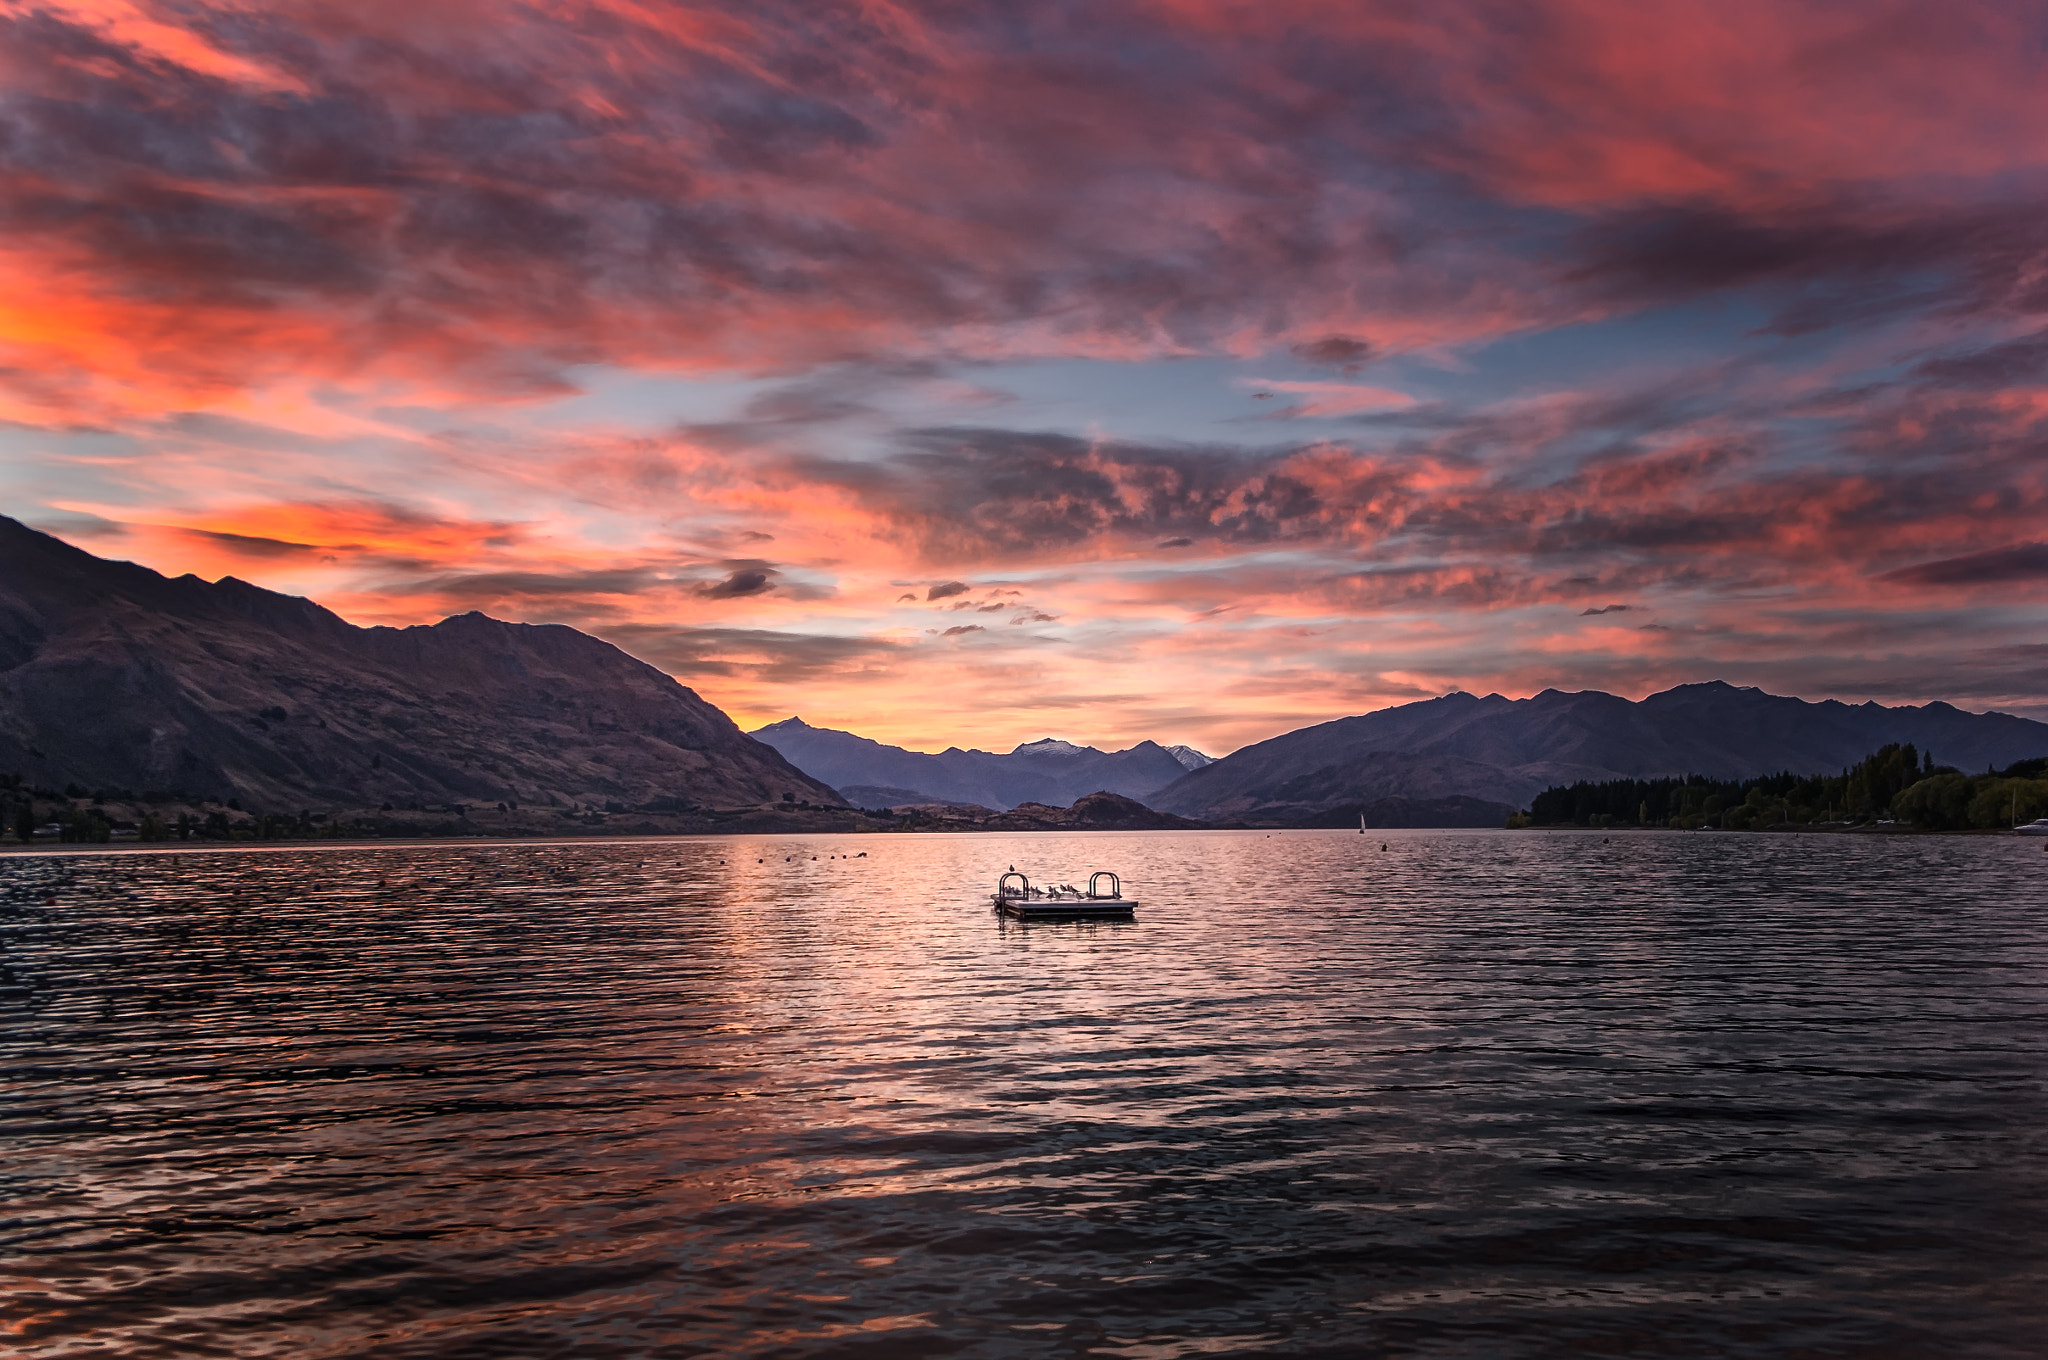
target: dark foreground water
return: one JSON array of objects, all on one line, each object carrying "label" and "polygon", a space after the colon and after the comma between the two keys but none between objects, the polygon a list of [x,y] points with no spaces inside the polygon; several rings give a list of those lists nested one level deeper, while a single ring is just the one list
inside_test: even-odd
[{"label": "dark foreground water", "polygon": [[[1645,834],[1323,833],[875,836],[0,859],[0,1350],[29,1356],[560,1357],[689,1356],[2003,1356],[2048,1355],[2048,857],[2029,841]],[[1116,867],[1143,904],[1136,924],[1005,926],[985,906],[994,876],[1010,863],[1061,879]]]}]

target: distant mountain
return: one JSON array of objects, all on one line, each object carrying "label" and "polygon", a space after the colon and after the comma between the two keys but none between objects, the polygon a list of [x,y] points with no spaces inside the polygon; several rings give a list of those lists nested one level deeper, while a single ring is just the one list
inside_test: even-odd
[{"label": "distant mountain", "polygon": [[1071,807],[1053,807],[1029,801],[1005,812],[982,806],[951,804],[928,804],[909,809],[903,827],[910,830],[1054,831],[1202,829],[1204,824],[1153,810],[1135,800],[1107,792],[1098,792],[1075,800]]},{"label": "distant mountain", "polygon": [[1805,701],[1716,682],[1680,686],[1635,702],[1597,691],[1566,693],[1551,689],[1523,701],[1458,693],[1305,728],[1253,745],[1183,777],[1148,801],[1163,810],[1201,819],[1306,824],[1337,822],[1376,801],[1464,798],[1522,806],[1548,785],[1693,773],[1734,779],[1779,772],[1837,772],[1889,742],[1911,743],[1941,762],[1971,771],[2048,753],[2048,724],[2003,714],[1973,714],[1939,702],[1918,707]]},{"label": "distant mountain", "polygon": [[663,809],[779,803],[784,796],[839,807],[839,796],[741,732],[724,713],[661,672],[574,628],[503,623],[472,612],[431,626],[358,628],[306,599],[273,593],[234,579],[169,578],[134,564],[106,561],[0,516],[0,770],[44,787],[121,788],[241,801],[253,809],[298,810],[477,802]]},{"label": "distant mountain", "polygon": [[1215,762],[1215,758],[1207,755],[1188,745],[1176,745],[1165,748],[1185,769],[1191,770],[1198,769]]},{"label": "distant mountain", "polygon": [[1050,738],[1019,745],[1007,754],[954,748],[935,754],[909,751],[846,732],[814,727],[794,717],[754,730],[752,737],[775,748],[800,770],[836,788],[860,806],[862,797],[889,794],[889,805],[952,802],[1008,810],[1028,801],[1062,807],[1101,790],[1139,800],[1188,773],[1185,759],[1149,740],[1123,751],[1107,752]]},{"label": "distant mountain", "polygon": [[1101,754],[1092,748],[1083,747],[1065,741],[1052,738],[1045,738],[1034,742],[1019,744],[1010,754],[1014,756],[1042,756],[1077,757],[1092,753]]}]

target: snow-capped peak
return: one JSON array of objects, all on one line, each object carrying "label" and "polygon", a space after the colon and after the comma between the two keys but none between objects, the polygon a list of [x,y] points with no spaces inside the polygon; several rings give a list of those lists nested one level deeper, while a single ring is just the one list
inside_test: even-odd
[{"label": "snow-capped peak", "polygon": [[1010,754],[1015,755],[1036,755],[1077,756],[1088,754],[1091,748],[1082,747],[1065,741],[1051,738],[1045,738],[1038,741],[1020,744]]}]

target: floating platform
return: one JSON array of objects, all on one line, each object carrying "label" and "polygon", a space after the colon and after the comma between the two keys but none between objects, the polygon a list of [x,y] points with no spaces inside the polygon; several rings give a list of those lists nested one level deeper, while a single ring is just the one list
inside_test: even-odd
[{"label": "floating platform", "polygon": [[[1119,877],[1108,871],[1098,871],[1091,876],[1086,891],[1065,886],[1043,889],[1033,887],[1024,875],[1011,871],[1000,878],[993,899],[994,909],[998,914],[1021,921],[1084,920],[1133,920],[1136,901],[1123,897]],[[1106,879],[1109,883],[1105,892],[1102,881]]]},{"label": "floating platform", "polygon": [[1134,919],[1135,900],[1126,899],[1039,899],[1035,900],[999,899],[995,908],[1000,914],[1018,920],[1039,920]]}]

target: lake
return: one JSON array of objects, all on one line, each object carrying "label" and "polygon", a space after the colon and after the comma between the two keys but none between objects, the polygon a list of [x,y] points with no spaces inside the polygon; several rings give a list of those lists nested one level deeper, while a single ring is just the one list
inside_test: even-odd
[{"label": "lake", "polygon": [[[2048,1349],[2048,854],[2016,839],[1646,833],[1324,832],[889,835],[21,856],[0,859],[1,1335],[22,1356],[540,1357],[736,1356],[2022,1356]],[[1140,903],[1135,923],[1012,925],[988,911],[995,876],[1013,863],[1042,883],[1114,868]]]}]

